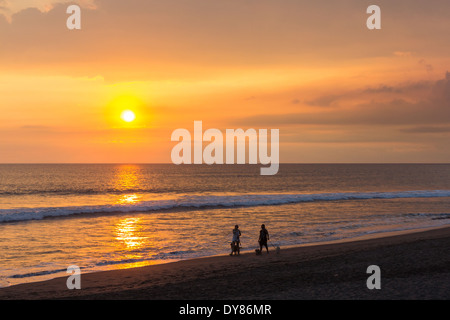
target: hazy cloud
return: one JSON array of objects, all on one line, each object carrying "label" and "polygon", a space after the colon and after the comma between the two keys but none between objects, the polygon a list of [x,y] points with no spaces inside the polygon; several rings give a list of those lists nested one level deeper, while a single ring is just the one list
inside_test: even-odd
[{"label": "hazy cloud", "polygon": [[363,91],[363,92],[368,93],[398,93],[402,92],[402,88],[398,87],[397,88],[392,86],[382,85],[378,86],[380,87],[372,88],[368,88]]},{"label": "hazy cloud", "polygon": [[419,60],[418,64],[422,66],[426,69],[427,72],[432,72],[433,70],[433,66],[431,64],[427,63],[425,59],[420,59],[422,60]]},{"label": "hazy cloud", "polygon": [[426,133],[450,133],[450,126],[418,126],[420,127],[415,127],[403,129],[400,129],[401,132],[410,133],[421,133],[419,134]]},{"label": "hazy cloud", "polygon": [[406,51],[395,51],[394,54],[395,56],[402,57],[410,57],[414,54],[412,52]]},{"label": "hazy cloud", "polygon": [[28,9],[33,8],[37,9],[42,12],[47,12],[54,8],[55,5],[62,4],[77,4],[85,8],[95,8],[94,0],[0,0],[0,14],[5,15],[11,22],[12,15],[24,10]]},{"label": "hazy cloud", "polygon": [[306,101],[306,104],[312,106],[329,107],[337,100],[343,96],[341,95],[324,95],[326,96],[322,96],[315,99],[314,100]]},{"label": "hazy cloud", "polygon": [[[379,92],[397,92],[401,93],[398,97],[385,101],[378,101],[371,98],[366,102],[357,104],[351,107],[345,108],[320,109],[320,112],[309,112],[269,115],[256,115],[250,118],[242,119],[241,123],[246,123],[247,126],[256,125],[273,127],[291,125],[336,125],[340,126],[353,125],[388,126],[409,125],[423,126],[422,128],[430,128],[430,125],[437,125],[450,124],[450,73],[447,72],[445,78],[425,85],[424,82],[413,83],[409,85],[403,85],[398,88],[381,86]],[[409,93],[417,87],[424,88],[428,88],[427,92],[422,97],[418,98],[415,102],[411,102]],[[332,103],[336,97],[331,95],[329,99],[324,101]],[[355,91],[347,95],[353,98],[357,96]]]},{"label": "hazy cloud", "polygon": [[54,129],[54,128],[50,126],[38,125],[24,125],[20,127],[20,129],[29,130],[39,130],[37,131],[46,130],[50,130]]},{"label": "hazy cloud", "polygon": [[[3,0],[1,4],[5,15],[14,14],[9,27],[0,18],[0,34],[2,70],[15,71],[44,68],[47,74],[52,72],[74,76],[94,76],[115,77],[125,81],[145,78],[151,75],[168,75],[187,68],[200,69],[218,65],[222,67],[239,66],[309,65],[310,61],[340,62],[344,60],[386,57],[407,56],[413,52],[420,52],[424,56],[440,56],[449,45],[445,42],[450,25],[446,12],[450,11],[450,2],[438,0],[426,1],[381,1],[380,5],[386,13],[383,17],[383,29],[390,30],[377,37],[365,28],[366,4],[356,1],[331,1],[327,0],[305,1],[282,0],[276,3],[272,0],[253,0],[235,1],[201,0],[182,1],[176,0],[87,0],[74,2],[85,7],[98,10],[82,10],[82,31],[69,33],[65,25],[67,0],[31,0],[27,1]],[[314,105],[327,106],[333,102],[329,96],[329,100],[308,101]],[[435,12],[423,10],[424,6],[441,8]],[[417,41],[417,33],[430,35]],[[430,70],[431,63],[427,60],[424,66]],[[396,47],[409,49],[395,51]]]}]

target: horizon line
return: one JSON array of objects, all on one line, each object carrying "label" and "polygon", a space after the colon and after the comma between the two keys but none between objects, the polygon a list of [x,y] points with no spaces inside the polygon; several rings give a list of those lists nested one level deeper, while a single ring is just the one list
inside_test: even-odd
[{"label": "horizon line", "polygon": [[[42,165],[77,164],[96,164],[103,165],[107,164],[114,165],[136,165],[159,164],[179,166],[194,165],[196,166],[201,165],[209,166],[228,165],[241,165],[264,166],[270,164],[260,164],[262,163],[251,164],[247,163],[243,164],[235,164],[237,163],[229,164],[225,163],[221,164],[205,164],[207,163],[197,164],[192,163],[190,164],[174,164],[170,162],[0,162],[0,165],[9,165],[20,164],[29,165],[27,164],[37,165],[42,164]],[[291,164],[450,164],[450,162],[280,162],[276,164],[282,165]]]}]

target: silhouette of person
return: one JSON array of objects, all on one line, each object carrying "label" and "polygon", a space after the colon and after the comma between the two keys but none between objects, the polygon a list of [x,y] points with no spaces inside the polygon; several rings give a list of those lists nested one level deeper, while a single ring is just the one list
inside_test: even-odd
[{"label": "silhouette of person", "polygon": [[233,233],[231,251],[230,255],[232,255],[234,250],[234,246],[236,246],[237,254],[241,253],[239,252],[241,231],[239,230],[239,226],[237,225],[236,224],[234,230],[233,228]]},{"label": "silhouette of person", "polygon": [[259,241],[260,248],[260,252],[262,252],[262,247],[265,246],[266,248],[267,253],[269,253],[267,242],[269,239],[269,233],[264,224],[262,224],[261,227],[259,238],[258,243]]}]

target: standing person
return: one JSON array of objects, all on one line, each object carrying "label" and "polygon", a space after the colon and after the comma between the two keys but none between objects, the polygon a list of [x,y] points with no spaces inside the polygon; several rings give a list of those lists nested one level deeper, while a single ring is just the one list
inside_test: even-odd
[{"label": "standing person", "polygon": [[230,255],[234,254],[232,253],[234,252],[238,254],[240,253],[240,240],[241,232],[238,225],[235,225],[235,227],[233,230],[233,234],[231,246],[231,251]]},{"label": "standing person", "polygon": [[261,228],[259,238],[258,243],[259,241],[260,249],[261,254],[262,252],[262,247],[265,246],[266,248],[267,253],[269,253],[267,242],[269,239],[269,234],[263,223],[261,226]]}]

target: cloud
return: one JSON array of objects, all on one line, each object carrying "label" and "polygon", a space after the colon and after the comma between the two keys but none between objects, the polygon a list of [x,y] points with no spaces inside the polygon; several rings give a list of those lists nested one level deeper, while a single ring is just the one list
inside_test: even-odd
[{"label": "cloud", "polygon": [[[421,81],[396,87],[390,86],[380,86],[381,90],[368,90],[377,92],[381,99],[367,98],[365,102],[358,103],[350,107],[344,107],[329,109],[321,109],[317,112],[308,112],[268,115],[256,115],[249,118],[242,119],[240,123],[250,126],[263,126],[274,127],[298,125],[323,125],[344,126],[353,125],[376,126],[422,126],[422,129],[437,125],[450,124],[450,73],[447,72],[445,78],[432,82]],[[363,98],[368,89],[344,93],[341,97]],[[421,95],[411,101],[411,93],[418,88],[422,88]],[[398,96],[386,100],[385,95],[395,91]],[[327,102],[335,101],[331,98]],[[345,106],[345,100],[341,103]],[[335,97],[332,95],[324,97]]]},{"label": "cloud", "polygon": [[402,88],[398,87],[397,88],[393,86],[383,85],[381,85],[375,88],[368,88],[363,91],[363,92],[368,93],[398,93],[402,92]]},{"label": "cloud", "polygon": [[[337,107],[347,104],[349,100],[370,100],[379,97],[391,97],[391,100],[396,99],[400,100],[407,97],[412,97],[425,91],[429,91],[432,85],[429,82],[423,81],[418,82],[394,85],[381,84],[377,86],[372,86],[362,89],[357,89],[343,92],[338,94],[334,93],[325,94],[303,102],[309,106],[328,107],[332,106]],[[299,99],[295,99],[291,102],[297,104],[301,102]]]},{"label": "cloud", "polygon": [[[269,0],[252,1],[193,0],[189,1],[171,0],[95,0],[74,1],[82,6],[93,10],[82,10],[82,31],[69,33],[65,24],[67,0],[2,0],[3,14],[13,17],[9,26],[0,21],[0,34],[2,71],[18,72],[32,70],[75,76],[101,76],[127,81],[143,79],[153,75],[172,77],[188,69],[197,74],[210,67],[217,69],[218,65],[227,71],[232,67],[302,66],[310,67],[330,63],[336,64],[354,59],[360,63],[370,63],[369,59],[384,57],[399,61],[392,53],[394,48],[408,48],[396,51],[396,56],[406,56],[414,52],[420,52],[425,57],[431,56],[448,58],[446,42],[450,21],[445,13],[450,9],[450,2],[437,0],[412,4],[403,0],[383,3],[383,11],[391,13],[383,18],[384,26],[390,32],[374,33],[368,31],[364,23],[366,6],[359,1],[299,1],[283,0],[279,3]],[[440,9],[431,14],[420,6],[426,5]],[[310,103],[324,106],[332,102],[311,100]]]},{"label": "cloud", "polygon": [[450,133],[450,127],[448,126],[420,126],[416,127],[408,128],[404,129],[400,129],[401,132],[408,133],[420,133],[418,134],[427,133]]},{"label": "cloud", "polygon": [[338,99],[343,97],[344,96],[340,95],[330,94],[332,95],[327,95],[319,97],[313,100],[307,101],[306,100],[306,104],[312,106],[329,107],[338,100]]},{"label": "cloud", "polygon": [[54,129],[54,128],[50,126],[40,125],[24,125],[20,126],[20,129],[26,130],[39,131],[50,131]]},{"label": "cloud", "polygon": [[419,60],[418,64],[422,66],[426,69],[427,72],[432,72],[433,70],[433,66],[431,64],[427,63],[425,59],[420,59],[422,60]]},{"label": "cloud", "polygon": [[84,8],[88,8],[92,9],[95,8],[95,0],[45,0],[20,0],[22,1],[14,0],[0,0],[0,14],[4,15],[11,21],[13,15],[27,9],[33,8],[37,9],[42,12],[47,12],[53,9],[56,5],[61,4],[75,4],[79,5]]},{"label": "cloud", "polygon": [[393,54],[398,57],[410,57],[415,53],[408,51],[395,51]]}]

